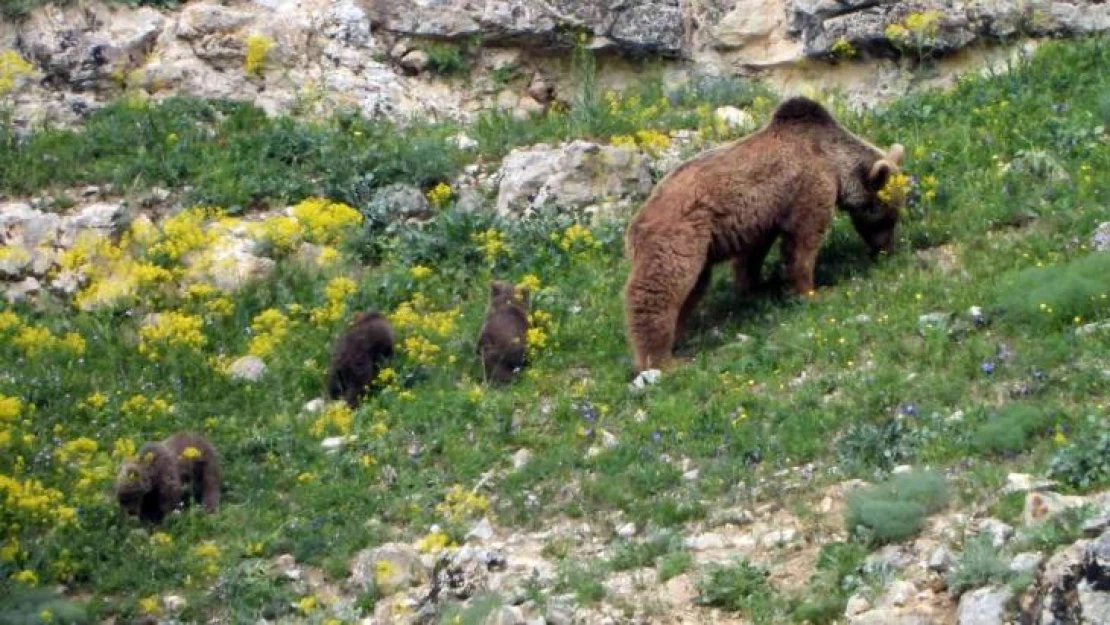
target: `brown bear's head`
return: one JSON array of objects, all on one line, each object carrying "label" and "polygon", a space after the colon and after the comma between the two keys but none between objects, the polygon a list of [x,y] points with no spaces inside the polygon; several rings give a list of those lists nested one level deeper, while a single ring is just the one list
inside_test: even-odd
[{"label": "brown bear's head", "polygon": [[848,199],[845,203],[854,227],[870,248],[873,254],[893,252],[895,241],[894,234],[905,199],[905,194],[899,190],[890,190],[884,189],[894,176],[900,173],[900,166],[905,151],[900,144],[894,144],[889,151],[869,164],[864,164],[858,169],[859,187],[863,192]]},{"label": "brown bear's head", "polygon": [[518,308],[523,311],[527,311],[530,301],[530,290],[526,287],[518,287],[508,281],[495,280],[490,282],[490,297],[489,308],[491,311],[509,307],[513,307]]},{"label": "brown bear's head", "polygon": [[143,496],[151,490],[150,479],[139,464],[129,460],[122,465],[117,476],[116,485],[116,495],[120,506],[128,514],[134,516],[139,514]]}]

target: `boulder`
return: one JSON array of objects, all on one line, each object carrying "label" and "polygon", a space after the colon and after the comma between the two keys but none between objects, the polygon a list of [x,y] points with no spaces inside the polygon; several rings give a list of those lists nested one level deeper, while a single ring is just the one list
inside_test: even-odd
[{"label": "boulder", "polygon": [[415,585],[423,584],[427,581],[428,573],[415,549],[407,545],[399,543],[389,543],[379,547],[362,551],[357,554],[352,563],[351,583],[364,591],[375,590],[383,597]]},{"label": "boulder", "polygon": [[1000,587],[985,587],[966,593],[961,597],[957,613],[957,625],[1003,625],[1008,605],[1014,596],[1013,591],[1006,586]]},{"label": "boulder", "polygon": [[515,150],[506,157],[498,174],[500,181],[496,209],[499,214],[517,216],[526,215],[547,205],[563,209],[583,208],[611,198],[643,197],[650,192],[652,184],[651,174],[646,158],[637,150],[623,147],[605,146],[579,140],[564,146],[553,148],[543,144]]}]

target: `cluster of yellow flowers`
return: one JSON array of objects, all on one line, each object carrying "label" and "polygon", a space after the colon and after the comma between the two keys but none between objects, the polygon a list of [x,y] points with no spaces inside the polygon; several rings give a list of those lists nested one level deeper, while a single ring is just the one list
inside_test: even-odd
[{"label": "cluster of yellow flowers", "polygon": [[887,26],[883,34],[893,42],[901,44],[912,43],[920,46],[928,39],[936,36],[939,31],[939,23],[943,15],[940,11],[932,10],[928,11],[911,13],[902,23],[893,23]]},{"label": "cluster of yellow flowers", "polygon": [[529,325],[526,335],[526,347],[530,358],[533,358],[548,345],[549,334],[552,330],[554,324],[551,314],[543,310],[532,310],[529,315]]},{"label": "cluster of yellow flowers", "polygon": [[607,91],[604,96],[609,114],[630,122],[637,127],[646,126],[656,121],[670,109],[670,101],[663,95],[651,104],[645,105],[641,97],[635,94],[625,95],[612,91]]},{"label": "cluster of yellow flowers", "polygon": [[177,349],[193,351],[201,349],[207,341],[203,331],[204,320],[197,316],[171,311],[166,311],[157,314],[150,323],[144,324],[139,331],[139,352],[154,360],[159,360],[172,351]]},{"label": "cluster of yellow flowers", "polygon": [[345,234],[362,223],[364,217],[357,210],[341,202],[334,202],[324,198],[316,197],[309,197],[292,207],[292,215],[307,232],[307,240],[313,243],[321,245],[333,245],[339,243]]},{"label": "cluster of yellow flowers", "polygon": [[900,206],[904,204],[908,197],[911,189],[911,184],[910,177],[902,172],[890,176],[884,186],[877,194],[878,199],[885,204],[895,206]]},{"label": "cluster of yellow flowers", "polygon": [[436,554],[446,549],[457,547],[456,543],[450,539],[450,537],[439,529],[436,528],[428,534],[417,541],[416,548],[420,553]]},{"label": "cluster of yellow flowers", "polygon": [[219,566],[218,562],[221,555],[221,551],[218,545],[214,542],[209,540],[201,543],[193,548],[193,553],[197,558],[202,568],[203,574],[210,577],[216,575],[219,571]]},{"label": "cluster of yellow flowers", "polygon": [[504,236],[500,231],[491,228],[479,233],[475,233],[472,237],[473,241],[477,244],[487,262],[493,263],[501,256],[510,254],[511,250],[505,241]]},{"label": "cluster of yellow flowers", "polygon": [[246,53],[244,61],[244,70],[249,74],[260,76],[264,70],[265,64],[269,51],[274,47],[275,43],[270,37],[256,33],[252,33],[246,39]]},{"label": "cluster of yellow flowers", "polygon": [[612,145],[620,147],[637,148],[641,149],[651,155],[656,156],[670,146],[671,140],[667,134],[653,129],[644,129],[635,132],[633,135],[618,135],[611,137],[610,141]]},{"label": "cluster of yellow flowers", "polygon": [[18,53],[10,49],[0,52],[0,97],[7,95],[13,91],[16,85],[16,81],[31,75],[34,69],[33,65],[21,57]]},{"label": "cluster of yellow flowers", "polygon": [[[47,328],[40,326],[18,325],[13,328],[9,326],[8,331],[15,329],[14,336],[10,339],[12,344],[22,350],[28,359],[36,359],[44,354],[53,353],[58,353],[76,357],[84,356],[86,348],[86,341],[80,334],[73,332],[68,333],[60,337],[56,336]],[[6,331],[0,328],[0,332]]]},{"label": "cluster of yellow flowers", "polygon": [[4,501],[4,506],[0,508],[0,530],[9,537],[15,532],[29,527],[54,528],[72,524],[76,519],[76,510],[65,504],[65,495],[59,490],[45,486],[36,479],[23,480],[5,475],[0,475],[0,501]]},{"label": "cluster of yellow flowers", "polygon": [[568,227],[561,235],[557,233],[552,233],[551,237],[553,241],[557,241],[560,248],[564,251],[570,253],[584,252],[600,248],[600,244],[595,238],[592,232],[586,226],[576,223]]},{"label": "cluster of yellow flowers", "polygon": [[183,210],[164,220],[161,225],[160,232],[150,230],[144,221],[137,229],[132,228],[132,237],[140,241],[149,241],[149,253],[176,261],[181,259],[188,253],[204,249],[214,243],[217,238],[216,232],[207,226],[208,221],[221,217],[222,209],[201,206]]},{"label": "cluster of yellow flowers", "polygon": [[137,394],[123,402],[120,406],[120,412],[130,420],[150,422],[172,413],[174,409],[173,405],[159,397],[149,398],[141,394]]},{"label": "cluster of yellow flowers", "polygon": [[437,209],[446,206],[453,196],[453,191],[451,187],[444,183],[440,183],[427,192],[426,196],[429,202]]},{"label": "cluster of yellow flowers", "polygon": [[467,490],[462,485],[456,484],[447,492],[444,501],[436,506],[436,511],[448,519],[453,521],[471,518],[486,514],[490,508],[490,502],[486,497]]},{"label": "cluster of yellow flowers", "polygon": [[310,316],[313,323],[320,324],[327,324],[335,322],[343,318],[347,310],[346,303],[347,298],[357,291],[357,285],[354,280],[341,276],[330,280],[325,289],[325,301],[322,306],[311,311]]},{"label": "cluster of yellow flowers", "polygon": [[402,343],[401,349],[403,353],[415,362],[424,365],[434,365],[442,352],[441,343],[452,335],[456,328],[456,323],[462,312],[458,307],[452,309],[440,311],[433,310],[430,301],[421,292],[415,292],[410,300],[401,303],[388,318],[395,328],[408,334]]},{"label": "cluster of yellow flowers", "polygon": [[343,401],[329,403],[312,425],[311,432],[313,436],[320,437],[332,433],[345,436],[350,434],[352,428],[354,413]]},{"label": "cluster of yellow flowers", "polygon": [[251,324],[251,330],[254,335],[251,340],[248,347],[248,354],[264,358],[272,354],[288,334],[290,325],[290,319],[281,312],[271,308],[256,315]]}]

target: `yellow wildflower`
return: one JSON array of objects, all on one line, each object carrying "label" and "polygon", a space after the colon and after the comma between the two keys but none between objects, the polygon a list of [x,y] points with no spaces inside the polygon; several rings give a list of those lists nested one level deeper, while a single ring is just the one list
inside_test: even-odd
[{"label": "yellow wildflower", "polygon": [[432,189],[427,192],[426,196],[429,202],[436,208],[441,208],[449,202],[453,196],[453,189],[448,185],[441,182]]},{"label": "yellow wildflower", "polygon": [[495,262],[499,256],[510,254],[510,248],[505,242],[502,233],[495,229],[491,228],[479,233],[475,233],[472,237],[488,262]]},{"label": "yellow wildflower", "polygon": [[294,217],[304,228],[307,232],[309,240],[315,243],[325,245],[333,245],[339,243],[345,233],[360,225],[363,220],[363,215],[353,208],[341,202],[333,202],[323,198],[313,197],[304,200],[292,207],[292,213]]},{"label": "yellow wildflower", "polygon": [[141,613],[145,615],[154,616],[160,615],[162,611],[160,602],[157,596],[149,596],[140,600],[138,608]]},{"label": "yellow wildflower", "polygon": [[436,554],[448,547],[452,546],[452,542],[448,536],[441,531],[436,530],[418,540],[416,544],[416,549],[422,553]]},{"label": "yellow wildflower", "polygon": [[262,74],[269,51],[274,47],[274,40],[267,36],[256,33],[252,33],[246,39],[246,54],[244,62],[244,70],[249,74],[259,76]]},{"label": "yellow wildflower", "polygon": [[248,346],[248,353],[255,356],[262,357],[269,356],[284,339],[289,331],[289,319],[277,309],[268,309],[258,314],[252,321],[251,329],[254,334]]},{"label": "yellow wildflower", "polygon": [[559,247],[567,252],[578,251],[583,251],[600,247],[600,243],[596,241],[591,231],[586,227],[580,224],[576,223],[568,227],[563,233],[559,241]]},{"label": "yellow wildflower", "polygon": [[444,502],[436,506],[437,512],[452,520],[459,520],[485,514],[489,509],[490,505],[487,498],[467,490],[460,485],[456,484],[447,492]]},{"label": "yellow wildflower", "polygon": [[202,452],[195,447],[191,446],[188,446],[181,452],[180,457],[186,460],[192,460],[197,459],[202,457]]},{"label": "yellow wildflower", "polygon": [[38,585],[39,581],[37,574],[33,571],[29,570],[21,570],[10,577],[15,582],[29,586],[34,586]]},{"label": "yellow wildflower", "polygon": [[221,551],[219,547],[212,541],[205,541],[193,548],[194,555],[203,559],[214,559],[219,558]]},{"label": "yellow wildflower", "polygon": [[518,289],[528,289],[531,293],[535,293],[539,291],[541,287],[541,280],[533,274],[527,274],[518,281],[517,285]]},{"label": "yellow wildflower", "polygon": [[0,96],[5,96],[14,90],[17,80],[31,75],[34,70],[34,66],[19,55],[15,50],[7,49],[0,53]]},{"label": "yellow wildflower", "polygon": [[312,434],[318,437],[330,432],[336,432],[340,435],[349,435],[353,424],[353,412],[345,402],[332,402],[327,406],[314,423],[311,429]]},{"label": "yellow wildflower", "polygon": [[414,279],[419,280],[426,278],[432,274],[432,270],[426,266],[420,265],[416,265],[410,268],[410,273]]},{"label": "yellow wildflower", "polygon": [[173,543],[173,538],[168,533],[157,531],[152,533],[150,537],[151,544],[156,547],[162,548],[171,546]]},{"label": "yellow wildflower", "polygon": [[201,317],[170,311],[157,314],[153,322],[142,326],[139,331],[139,352],[157,360],[166,354],[167,349],[179,348],[196,351],[207,343],[203,331],[204,321]]},{"label": "yellow wildflower", "polygon": [[297,606],[298,610],[304,614],[308,614],[316,610],[317,606],[317,598],[313,595],[309,595],[298,601]]},{"label": "yellow wildflower", "polygon": [[898,173],[889,177],[885,185],[877,194],[880,201],[890,206],[900,206],[904,204],[909,194],[910,188],[910,180],[909,176],[903,173]]},{"label": "yellow wildflower", "polygon": [[5,332],[13,328],[19,327],[21,323],[19,316],[13,312],[9,311],[0,311],[0,332]]},{"label": "yellow wildflower", "polygon": [[0,395],[0,421],[12,421],[20,415],[22,408],[20,398]]}]

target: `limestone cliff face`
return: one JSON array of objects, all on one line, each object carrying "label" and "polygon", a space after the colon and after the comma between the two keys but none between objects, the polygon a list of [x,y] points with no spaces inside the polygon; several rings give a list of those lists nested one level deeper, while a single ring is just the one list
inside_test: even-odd
[{"label": "limestone cliff face", "polygon": [[[25,19],[0,25],[0,49],[13,49],[34,64],[35,72],[13,95],[17,120],[49,119],[72,124],[93,108],[126,92],[162,97],[179,94],[251,100],[271,112],[319,112],[352,107],[367,115],[406,118],[412,114],[463,117],[491,105],[527,113],[569,93],[569,55],[577,43],[603,53],[602,80],[618,84],[635,80],[643,58],[662,60],[670,78],[680,80],[693,73],[790,75],[806,67],[811,78],[906,55],[940,58],[968,49],[1027,37],[1066,36],[1110,30],[1110,4],[1097,0],[1014,2],[1010,0],[249,0],[194,0],[171,12],[93,2],[76,6],[39,8]],[[436,75],[445,63],[438,55],[463,66],[467,80]],[[846,79],[869,81],[868,88],[877,88],[882,72],[867,70]],[[852,59],[833,68],[824,61]]]}]

